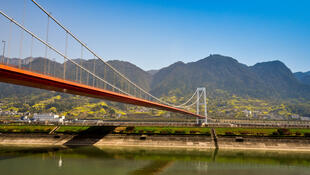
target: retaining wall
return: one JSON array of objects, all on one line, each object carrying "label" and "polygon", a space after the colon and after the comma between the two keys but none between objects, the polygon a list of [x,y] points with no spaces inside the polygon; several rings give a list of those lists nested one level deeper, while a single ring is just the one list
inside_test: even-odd
[{"label": "retaining wall", "polygon": [[111,134],[103,136],[84,136],[64,134],[59,135],[39,134],[0,134],[0,145],[6,145],[10,144],[17,145],[89,145],[105,146],[107,145],[116,146],[132,146],[155,147],[175,147],[211,149],[216,148],[216,143],[219,149],[255,149],[278,150],[297,150],[310,151],[310,138],[306,138],[304,137],[300,138],[296,137],[288,138],[254,137],[218,137],[214,139],[210,136],[188,135],[153,135],[149,136],[145,135],[133,135]]}]

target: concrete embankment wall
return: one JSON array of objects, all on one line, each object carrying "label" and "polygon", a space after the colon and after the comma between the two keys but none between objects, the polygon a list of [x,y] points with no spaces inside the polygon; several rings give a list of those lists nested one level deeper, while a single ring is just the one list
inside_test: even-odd
[{"label": "concrete embankment wall", "polygon": [[39,134],[36,133],[32,134],[15,134],[11,133],[9,134],[0,134],[0,145],[8,144],[19,145],[62,145],[66,143],[66,142],[74,137],[73,135],[59,135]]},{"label": "concrete embankment wall", "polygon": [[132,135],[110,134],[98,137],[96,136],[88,136],[90,137],[75,135],[71,135],[67,134],[61,135],[35,134],[0,134],[0,145],[6,145],[10,144],[17,145],[83,145],[112,146],[131,146],[154,147],[177,147],[190,148],[213,149],[217,147],[220,149],[255,149],[278,150],[297,150],[310,151],[310,138],[280,138],[258,137],[250,137],[250,136],[241,138],[239,137],[218,137],[215,139],[210,136],[180,135],[154,135],[150,136]]},{"label": "concrete embankment wall", "polygon": [[218,143],[218,147],[221,149],[259,149],[280,150],[301,150],[310,151],[310,138],[298,138],[294,137],[290,138],[285,138],[277,137],[279,138],[265,137],[242,137],[244,138],[236,137],[218,137],[217,139]]}]

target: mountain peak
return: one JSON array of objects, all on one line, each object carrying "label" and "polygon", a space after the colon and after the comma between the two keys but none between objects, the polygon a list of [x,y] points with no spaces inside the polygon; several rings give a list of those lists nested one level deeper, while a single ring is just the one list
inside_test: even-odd
[{"label": "mountain peak", "polygon": [[184,65],[185,63],[181,61],[178,61],[174,63],[170,66]]},{"label": "mountain peak", "polygon": [[238,63],[238,61],[237,60],[233,58],[228,56],[224,56],[219,54],[210,54],[209,56],[205,58],[198,61],[196,62],[200,63],[203,62],[207,62],[212,63],[210,62],[217,63],[230,63],[228,62],[234,63]]},{"label": "mountain peak", "polygon": [[290,69],[282,62],[278,60],[273,60],[275,61],[271,61],[258,63],[253,66],[251,66],[252,69],[261,71],[262,72],[273,72],[284,73],[288,75],[292,75],[292,73]]},{"label": "mountain peak", "polygon": [[250,68],[255,72],[261,76],[259,77],[264,77],[265,81],[268,79],[270,80],[270,84],[272,82],[278,81],[280,79],[287,82],[287,86],[288,85],[294,84],[297,80],[290,69],[282,62],[278,60],[274,60],[276,61],[271,61],[258,63],[251,67]]},{"label": "mountain peak", "polygon": [[272,60],[274,61],[270,61],[257,63],[253,66],[260,65],[269,65],[278,66],[282,66],[286,67],[286,65],[282,62],[279,60]]}]

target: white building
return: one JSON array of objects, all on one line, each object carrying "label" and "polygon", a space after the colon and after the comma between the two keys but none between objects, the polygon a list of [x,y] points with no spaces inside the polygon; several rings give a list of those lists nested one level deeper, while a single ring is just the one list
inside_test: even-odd
[{"label": "white building", "polygon": [[248,110],[243,110],[243,113],[247,116],[245,117],[250,117],[252,115],[252,111]]},{"label": "white building", "polygon": [[35,113],[33,117],[34,122],[35,121],[46,122],[63,122],[65,118],[65,116],[59,117],[59,115],[51,114],[53,113],[41,114],[37,114]]}]

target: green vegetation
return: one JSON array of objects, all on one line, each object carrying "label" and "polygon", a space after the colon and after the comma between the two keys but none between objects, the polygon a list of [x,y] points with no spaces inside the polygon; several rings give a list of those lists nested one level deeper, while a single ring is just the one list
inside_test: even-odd
[{"label": "green vegetation", "polygon": [[[201,135],[210,136],[210,128],[200,127],[167,127],[145,126],[135,126],[121,127],[99,126],[60,126],[54,133],[76,134],[87,131],[94,131],[94,133],[103,131],[111,133],[120,134],[135,134],[140,135],[144,134],[149,135]],[[218,136],[256,136],[279,137],[310,137],[310,129],[296,129],[274,128],[214,128]],[[0,132],[3,133],[48,133],[53,130],[57,126],[43,125],[0,125]]]},{"label": "green vegetation", "polygon": [[[249,97],[244,97],[235,95],[231,95],[227,92],[223,90],[218,89],[213,93],[216,95],[211,95],[210,99],[207,99],[208,107],[208,115],[214,118],[244,119],[265,120],[300,120],[302,116],[310,116],[310,102],[304,99],[292,100],[282,100],[275,101],[271,100],[267,100]],[[171,103],[179,102],[179,103],[183,102],[188,98],[180,97],[173,95],[175,90],[172,90],[170,96],[163,97],[162,99]],[[188,108],[189,111],[195,112],[195,108]]]},{"label": "green vegetation", "polygon": [[310,132],[310,129],[298,129],[274,128],[215,128],[216,132],[218,136],[269,136],[273,137],[278,136],[295,136],[299,137],[301,136],[305,136],[307,137]]},{"label": "green vegetation", "polygon": [[70,134],[79,133],[86,130],[90,128],[89,126],[61,126],[60,128],[55,131],[55,133],[66,133]]},{"label": "green vegetation", "polygon": [[48,133],[56,126],[36,126],[18,125],[0,125],[0,132],[5,133]]},{"label": "green vegetation", "polygon": [[168,134],[166,135],[173,134],[191,134],[206,135],[210,135],[210,128],[192,127],[160,127],[142,126],[135,126],[137,127],[128,128],[128,127],[120,133],[125,133],[144,134],[164,134],[162,135]]},{"label": "green vegetation", "polygon": [[[136,127],[117,127],[111,132],[113,133],[128,134],[160,134],[165,135],[174,134],[178,135],[179,134],[187,134],[210,135],[210,128],[206,128],[184,127],[156,127],[142,126],[138,126]],[[0,125],[0,132],[7,133],[30,133],[34,132],[47,133],[51,131],[52,129],[56,127],[57,126],[47,126],[43,125],[39,126],[33,125]],[[75,134],[83,132],[92,128],[91,126],[61,126],[54,132],[57,133],[62,133]],[[101,128],[107,128],[106,126],[102,126]]]},{"label": "green vegetation", "polygon": [[30,118],[34,113],[50,113],[50,112],[61,115],[65,115],[67,119],[77,119],[75,118],[84,119],[102,119],[107,116],[115,116],[119,114],[126,115],[126,113],[122,111],[121,106],[115,107],[115,103],[106,103],[100,100],[96,99],[59,93],[51,92],[52,93],[33,94],[21,97],[8,97],[0,100],[0,109],[9,116],[14,116],[19,117],[30,114]]}]

